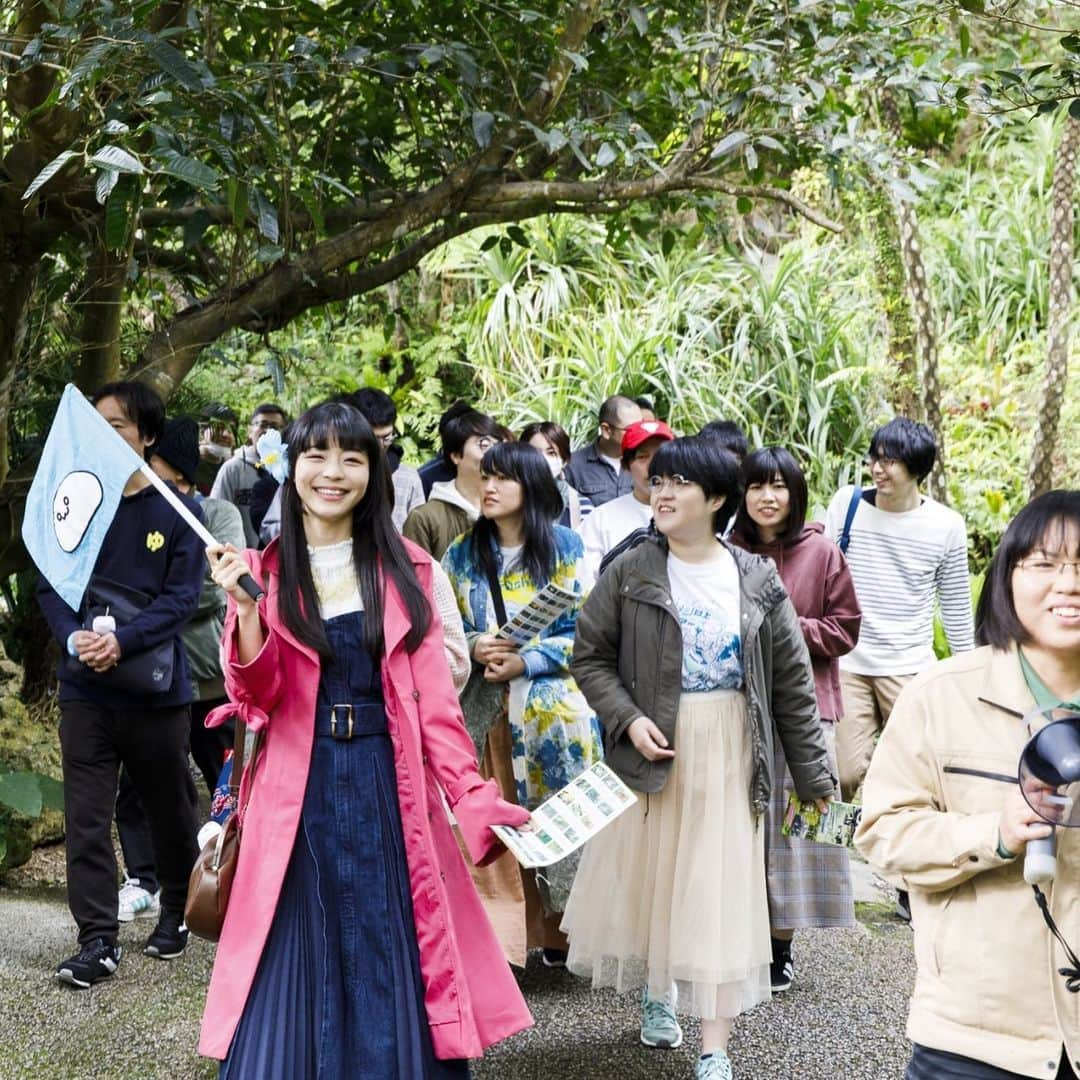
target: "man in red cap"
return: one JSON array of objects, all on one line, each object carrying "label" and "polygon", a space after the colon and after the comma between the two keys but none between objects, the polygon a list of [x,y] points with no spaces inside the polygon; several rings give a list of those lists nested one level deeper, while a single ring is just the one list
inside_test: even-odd
[{"label": "man in red cap", "polygon": [[653,420],[630,423],[624,431],[621,443],[621,467],[633,478],[631,491],[596,508],[583,522],[580,530],[585,547],[583,570],[584,585],[590,586],[598,573],[602,558],[625,538],[637,530],[648,526],[652,516],[650,501],[649,470],[652,458],[662,443],[676,438],[674,434],[664,421]]}]

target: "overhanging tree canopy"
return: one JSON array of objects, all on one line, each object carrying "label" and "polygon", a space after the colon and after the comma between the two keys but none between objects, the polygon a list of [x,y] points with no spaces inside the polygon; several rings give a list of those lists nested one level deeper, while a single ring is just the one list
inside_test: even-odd
[{"label": "overhanging tree canopy", "polygon": [[118,322],[125,301],[153,280],[170,299],[158,304],[135,367],[168,396],[206,345],[234,327],[268,332],[307,309],[355,296],[394,280],[445,240],[473,228],[553,211],[607,213],[646,198],[693,192],[708,200],[776,200],[830,228],[836,225],[790,193],[786,178],[800,161],[841,155],[859,121],[858,91],[884,72],[916,94],[923,82],[910,57],[943,28],[916,1],[800,4],[615,3],[586,0],[499,4],[478,0],[350,3],[94,3],[81,0],[21,0],[0,44],[7,67],[0,189],[0,454],[0,480],[8,466],[7,423],[35,288],[61,264],[69,269],[61,294],[72,317],[74,376],[87,387],[120,371]]}]

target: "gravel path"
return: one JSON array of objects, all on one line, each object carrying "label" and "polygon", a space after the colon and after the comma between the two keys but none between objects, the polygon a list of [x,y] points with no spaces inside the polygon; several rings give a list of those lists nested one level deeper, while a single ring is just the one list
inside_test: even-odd
[{"label": "gravel path", "polygon": [[[0,989],[0,1080],[132,1080],[209,1080],[216,1071],[194,1053],[205,985],[213,958],[213,947],[194,938],[184,958],[169,964],[141,956],[141,946],[152,925],[139,919],[120,932],[125,954],[116,978],[88,992],[76,992],[55,983],[50,976],[57,963],[73,950],[75,929],[60,888],[0,887]],[[908,1049],[902,1030],[913,972],[910,932],[880,905],[860,904],[860,927],[850,931],[806,931],[796,941],[797,982],[791,991],[737,1021],[731,1049],[739,1080],[900,1080]],[[647,1050],[637,1042],[638,1008],[634,996],[592,991],[566,972],[546,970],[535,958],[520,980],[537,1022],[535,1028],[493,1049],[473,1070],[475,1080],[692,1078],[697,1032],[688,1022],[684,1046],[676,1051]]]}]

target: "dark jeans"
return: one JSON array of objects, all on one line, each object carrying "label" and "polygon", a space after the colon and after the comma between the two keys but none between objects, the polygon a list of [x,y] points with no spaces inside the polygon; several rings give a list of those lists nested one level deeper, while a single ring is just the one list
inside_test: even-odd
[{"label": "dark jeans", "polygon": [[[966,1057],[913,1044],[913,1051],[905,1075],[905,1080],[1026,1080],[1025,1074],[1018,1074]],[[1063,1050],[1057,1072],[1046,1080],[1076,1080],[1076,1076]]]},{"label": "dark jeans", "polygon": [[60,732],[63,767],[69,907],[78,926],[80,945],[102,936],[113,943],[117,936],[117,869],[111,836],[111,825],[117,798],[118,774],[122,764],[147,814],[161,884],[163,910],[182,913],[186,897],[188,877],[197,854],[196,841],[197,822],[195,789],[187,765],[190,719],[189,706],[133,711],[114,710],[82,701],[62,702]]},{"label": "dark jeans", "polygon": [[[142,888],[154,894],[160,887],[155,867],[154,848],[149,823],[140,802],[137,790],[126,769],[121,771],[116,804],[116,821],[127,877],[138,880]],[[228,699],[193,702],[191,707],[190,750],[212,797],[223,766],[225,751],[233,746],[234,721],[213,729],[206,729],[203,722],[210,711]]]}]

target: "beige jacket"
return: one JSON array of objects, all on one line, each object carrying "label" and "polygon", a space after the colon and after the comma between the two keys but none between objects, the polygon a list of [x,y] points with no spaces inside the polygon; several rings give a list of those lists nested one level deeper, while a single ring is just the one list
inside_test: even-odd
[{"label": "beige jacket", "polygon": [[[1004,860],[997,853],[999,816],[1007,784],[960,770],[975,770],[1015,776],[1027,732],[1021,718],[1034,706],[1014,649],[1004,653],[982,648],[936,664],[910,682],[900,696],[873,757],[865,782],[863,819],[855,837],[856,846],[889,880],[910,890],[917,972],[906,1034],[916,1043],[969,1057],[1029,1077],[1055,1077],[1063,1040],[1074,1063],[1080,1063],[1080,995],[1069,993],[1056,969],[1068,962],[1043,921],[1030,887],[1023,882],[1023,859]],[[1059,829],[1057,879],[1048,895],[1055,920],[1074,950],[1080,942],[1080,830]]]}]

